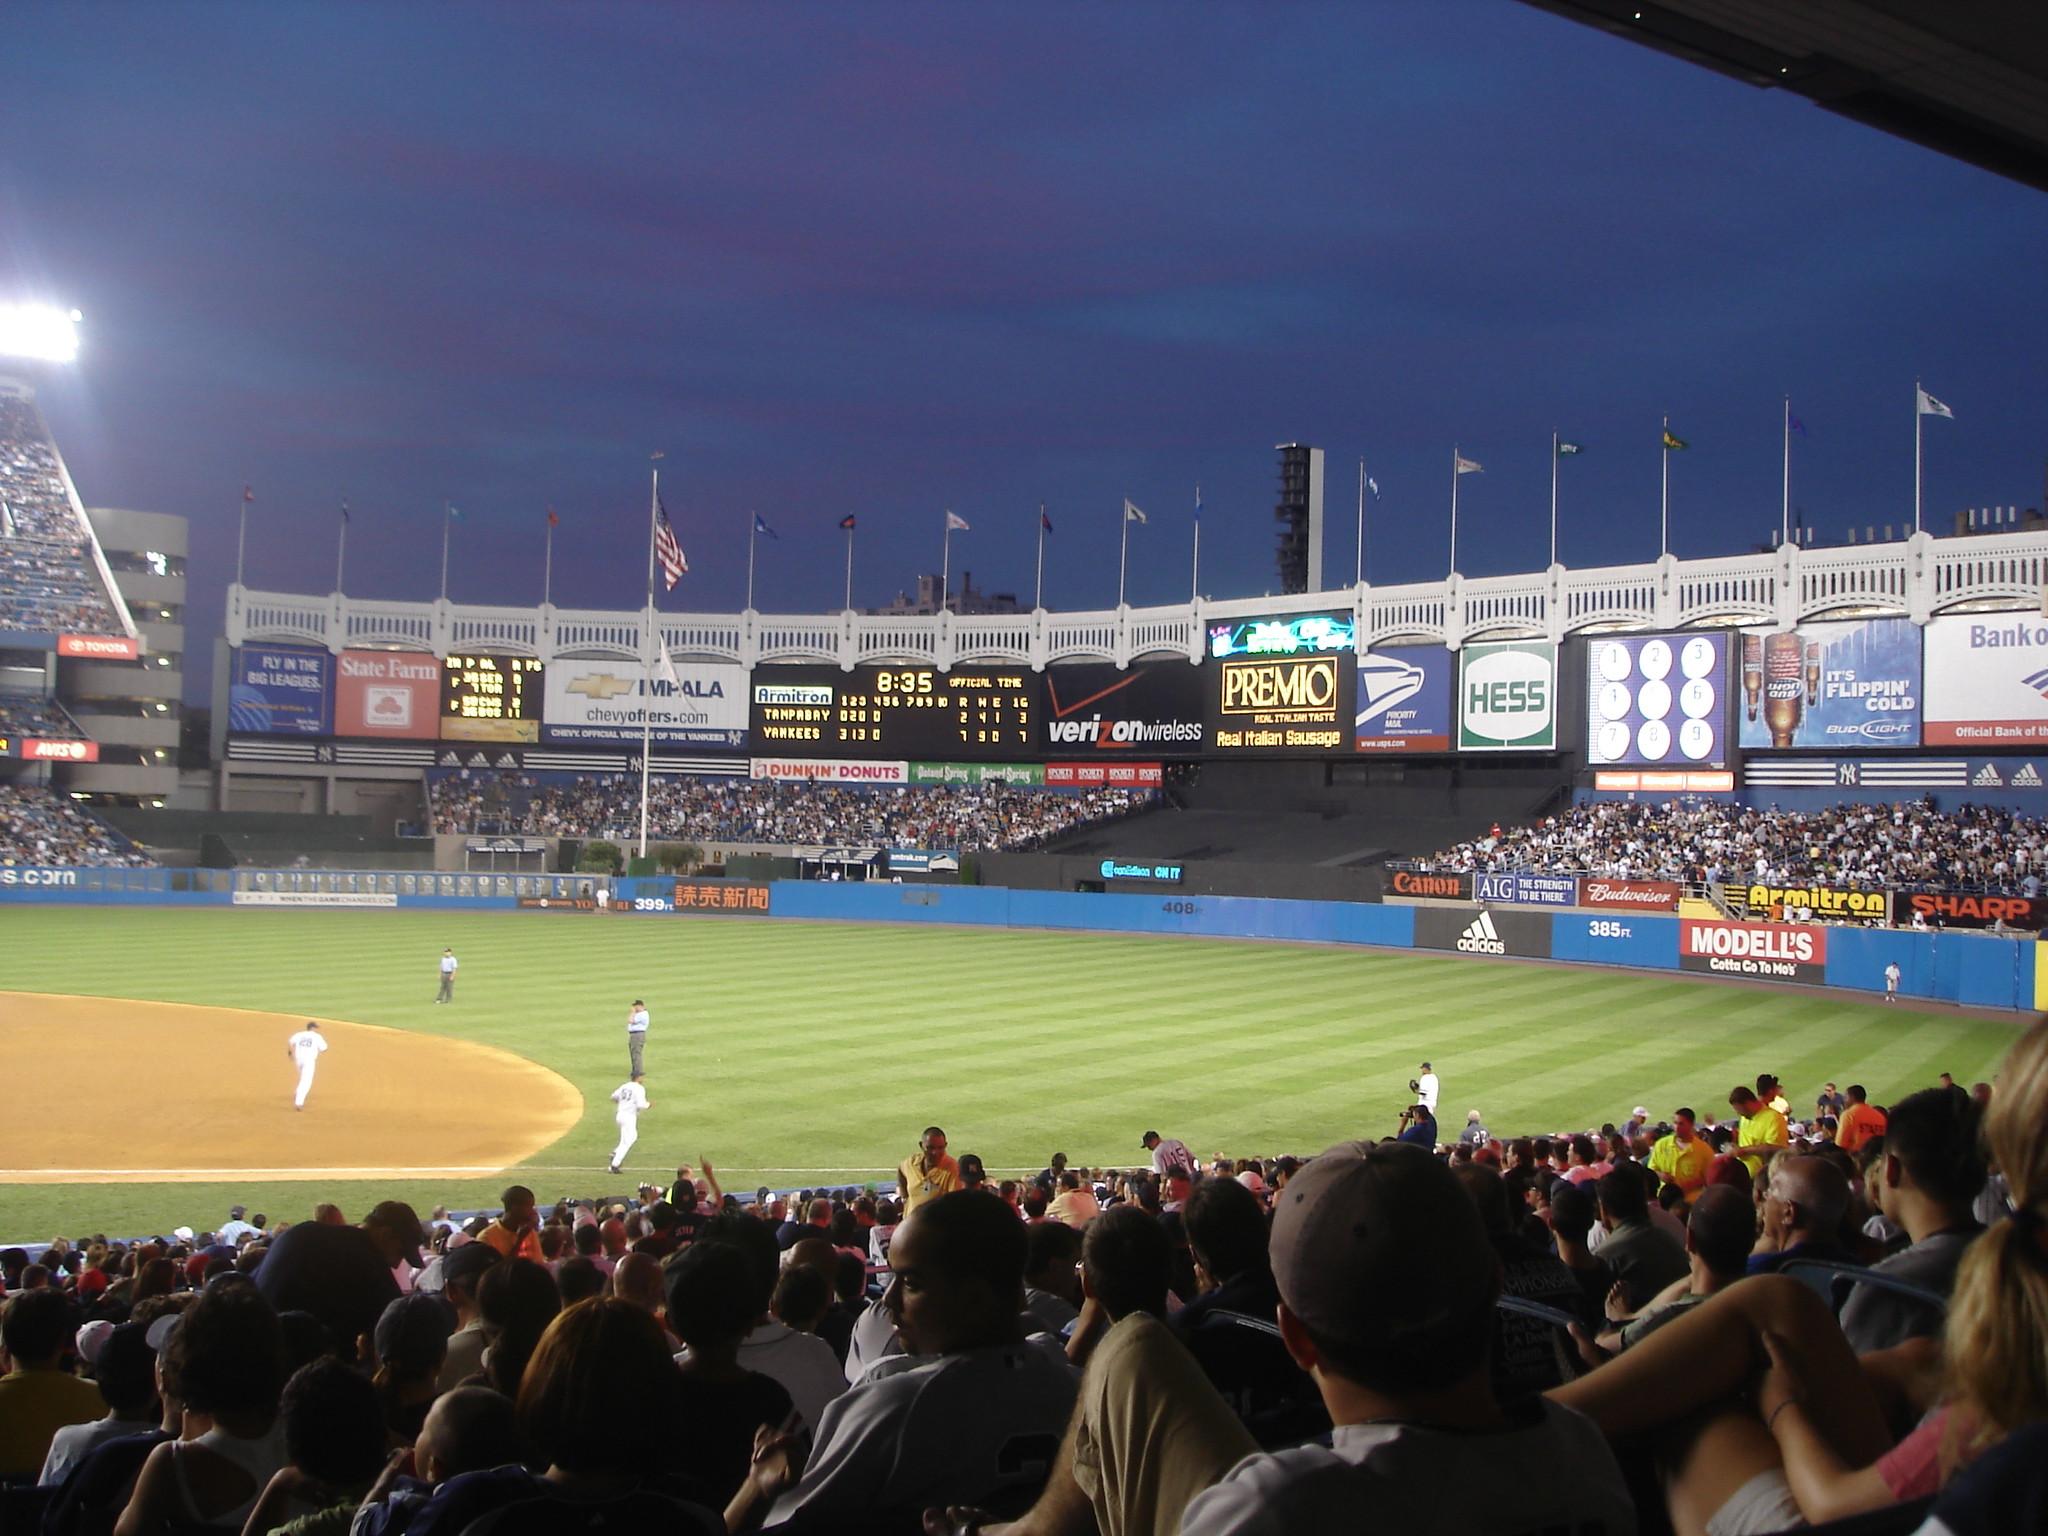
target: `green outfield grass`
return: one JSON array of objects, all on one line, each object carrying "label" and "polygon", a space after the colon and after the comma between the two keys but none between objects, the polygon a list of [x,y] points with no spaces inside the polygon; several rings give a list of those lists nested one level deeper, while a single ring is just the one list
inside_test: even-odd
[{"label": "green outfield grass", "polygon": [[[994,1168],[1040,1168],[1055,1149],[1084,1164],[1133,1164],[1146,1128],[1182,1137],[1203,1157],[1315,1150],[1341,1137],[1390,1134],[1418,1061],[1430,1057],[1443,1078],[1446,1133],[1478,1106],[1497,1132],[1574,1127],[1623,1118],[1632,1104],[1719,1110],[1732,1083],[1771,1069],[1805,1102],[1823,1080],[1863,1081],[1880,1102],[1952,1072],[1964,1082],[1991,1076],[2019,1024],[1657,974],[1241,941],[717,919],[629,919],[525,913],[325,912],[9,907],[0,910],[0,989],[128,997],[308,1014],[470,1037],[515,1051],[563,1074],[585,1095],[584,1119],[522,1175],[546,1197],[631,1187],[603,1170],[614,1135],[607,1095],[624,1078],[623,1015],[635,995],[651,1002],[650,1112],[629,1174],[710,1156],[730,1188],[862,1179],[891,1169],[932,1121]],[[231,1200],[286,1217],[332,1198],[353,1218],[382,1196],[451,1204],[489,1201],[503,1180],[460,1183],[117,1184],[0,1187],[0,1236],[17,1239],[65,1230],[150,1231],[219,1221]],[[93,1077],[148,1064],[96,1062],[82,1040],[76,1102],[0,1112],[94,1116]],[[434,1006],[435,962],[444,944],[462,959],[458,1004]],[[447,1083],[449,1115],[516,1115],[516,1105],[471,1103]],[[9,1042],[34,1019],[0,1019],[0,1066]],[[119,1125],[107,1126],[110,1166],[118,1166]]]}]

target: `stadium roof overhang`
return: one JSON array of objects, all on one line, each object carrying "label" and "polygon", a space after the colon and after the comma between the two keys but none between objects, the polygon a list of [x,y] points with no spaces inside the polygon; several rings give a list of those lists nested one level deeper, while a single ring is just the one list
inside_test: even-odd
[{"label": "stadium roof overhang", "polygon": [[1795,92],[1831,111],[2039,189],[2048,190],[2048,7],[2035,0],[1688,0],[1523,0],[1527,3],[1755,85]]}]

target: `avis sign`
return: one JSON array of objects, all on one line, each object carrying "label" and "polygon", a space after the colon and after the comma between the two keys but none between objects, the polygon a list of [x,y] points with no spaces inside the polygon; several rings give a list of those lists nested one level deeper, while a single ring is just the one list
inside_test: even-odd
[{"label": "avis sign", "polygon": [[1556,748],[1556,646],[1548,641],[1512,641],[1468,644],[1460,653],[1457,744],[1460,751],[1548,751]]},{"label": "avis sign", "polygon": [[1725,976],[1819,984],[1825,980],[1827,928],[1818,926],[1681,919],[1680,926],[1680,969]]}]

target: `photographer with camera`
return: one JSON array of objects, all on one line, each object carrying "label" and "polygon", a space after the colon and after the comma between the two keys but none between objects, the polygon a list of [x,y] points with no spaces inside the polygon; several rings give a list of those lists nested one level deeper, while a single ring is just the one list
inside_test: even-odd
[{"label": "photographer with camera", "polygon": [[1397,1139],[1401,1142],[1415,1144],[1433,1152],[1437,1144],[1437,1126],[1432,1107],[1419,1101],[1402,1111]]}]

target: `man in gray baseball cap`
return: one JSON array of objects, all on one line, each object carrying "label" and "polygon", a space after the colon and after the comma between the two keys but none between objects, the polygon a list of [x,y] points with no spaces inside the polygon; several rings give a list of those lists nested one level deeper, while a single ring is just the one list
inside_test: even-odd
[{"label": "man in gray baseball cap", "polygon": [[1032,1536],[1172,1530],[1191,1536],[1378,1528],[1408,1531],[1591,1530],[1630,1536],[1635,1512],[1614,1457],[1592,1421],[1542,1399],[1505,1407],[1493,1396],[1488,1358],[1500,1273],[1477,1209],[1445,1164],[1417,1146],[1347,1142],[1324,1152],[1290,1180],[1276,1205],[1269,1250],[1281,1300],[1276,1319],[1287,1350],[1314,1380],[1334,1425],[1332,1443],[1262,1453],[1167,1328],[1140,1313],[1121,1320],[1097,1347],[1058,1463],[1041,1501],[1012,1531]]}]

